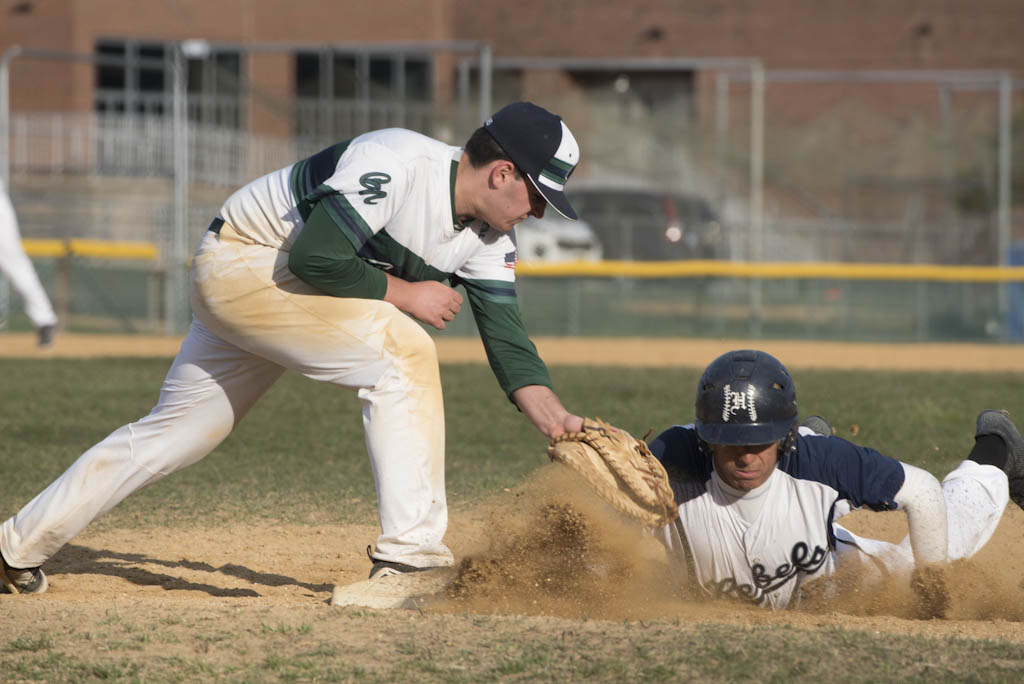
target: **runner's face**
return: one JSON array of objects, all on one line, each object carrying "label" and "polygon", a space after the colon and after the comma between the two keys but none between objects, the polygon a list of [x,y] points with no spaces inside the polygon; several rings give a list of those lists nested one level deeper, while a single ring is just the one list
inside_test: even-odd
[{"label": "runner's face", "polygon": [[758,445],[733,445],[711,444],[715,471],[724,482],[735,489],[750,491],[765,483],[776,467],[779,441]]}]

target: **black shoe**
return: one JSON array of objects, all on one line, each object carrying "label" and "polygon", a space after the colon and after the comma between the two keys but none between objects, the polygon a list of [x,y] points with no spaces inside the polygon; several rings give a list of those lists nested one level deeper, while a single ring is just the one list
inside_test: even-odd
[{"label": "black shoe", "polygon": [[38,328],[38,344],[39,348],[44,349],[53,347],[56,330],[55,325],[45,325]]},{"label": "black shoe", "polygon": [[410,573],[434,569],[429,567],[423,568],[417,567],[401,563],[381,560],[374,560],[369,576],[370,579],[385,571],[393,573]]},{"label": "black shoe", "polygon": [[367,544],[366,553],[372,564],[368,579],[372,579],[377,575],[382,573],[389,574],[408,573],[432,569],[430,568],[422,568],[397,562],[383,560],[374,558],[372,554],[372,546]]},{"label": "black shoe", "polygon": [[996,435],[1004,441],[1007,449],[1007,458],[1004,469],[1009,480],[1009,491],[1011,499],[1024,509],[1024,438],[1009,416],[1007,411],[988,409],[981,412],[977,417],[976,438],[986,435]]},{"label": "black shoe", "polygon": [[835,429],[828,423],[826,419],[819,415],[811,415],[802,422],[801,426],[810,429],[816,434],[824,436],[835,436]]},{"label": "black shoe", "polygon": [[0,554],[0,594],[37,594],[44,593],[48,587],[46,576],[40,568],[19,569],[11,568]]}]

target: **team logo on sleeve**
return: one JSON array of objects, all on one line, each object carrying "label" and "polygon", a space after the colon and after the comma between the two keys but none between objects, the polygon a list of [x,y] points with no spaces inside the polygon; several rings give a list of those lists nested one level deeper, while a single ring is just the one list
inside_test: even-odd
[{"label": "team logo on sleeve", "polygon": [[740,410],[748,412],[750,421],[756,422],[757,418],[757,413],[754,399],[756,391],[754,385],[748,385],[746,392],[735,392],[731,390],[731,385],[726,384],[724,388],[724,401],[723,405],[722,418],[724,422],[728,422],[732,416],[736,415]]},{"label": "team logo on sleeve", "polygon": [[357,193],[361,196],[365,196],[364,203],[370,205],[376,204],[377,201],[386,197],[387,193],[381,189],[383,185],[389,183],[392,179],[389,174],[382,172],[369,172],[361,176],[359,180],[360,185],[365,189]]}]

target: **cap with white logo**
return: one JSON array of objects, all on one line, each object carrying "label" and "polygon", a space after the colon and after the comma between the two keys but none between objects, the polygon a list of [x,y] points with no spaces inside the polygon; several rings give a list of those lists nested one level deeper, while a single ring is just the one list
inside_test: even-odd
[{"label": "cap with white logo", "polygon": [[560,117],[530,102],[517,102],[502,108],[484,123],[484,127],[521,171],[527,175],[532,183],[550,205],[566,218],[575,220],[579,218],[564,194],[565,185],[579,161],[579,147],[573,135]]}]

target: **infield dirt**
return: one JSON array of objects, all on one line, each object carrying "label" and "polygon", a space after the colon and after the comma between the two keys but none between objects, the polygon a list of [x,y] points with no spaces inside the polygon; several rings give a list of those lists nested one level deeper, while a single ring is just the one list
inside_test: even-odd
[{"label": "infield dirt", "polygon": [[[868,594],[851,589],[835,602],[777,613],[733,602],[713,602],[677,596],[658,544],[596,504],[555,465],[546,466],[521,487],[471,505],[455,504],[447,540],[461,562],[449,591],[416,611],[369,611],[333,608],[327,604],[333,584],[362,580],[370,567],[363,550],[377,536],[375,525],[284,526],[251,523],[205,529],[110,529],[101,523],[85,531],[46,565],[52,589],[42,596],[0,598],[3,621],[28,633],[53,635],[63,655],[88,661],[129,647],[133,658],[201,657],[204,662],[232,663],[232,652],[259,653],[267,649],[268,630],[288,634],[313,624],[320,640],[327,638],[355,663],[371,668],[395,648],[469,648],[481,639],[481,630],[519,630],[548,639],[596,629],[613,641],[632,638],[641,626],[658,623],[670,642],[672,619],[685,624],[716,623],[744,628],[778,625],[802,629],[840,628],[875,633],[1001,640],[1024,643],[1024,512],[1011,504],[991,542],[969,563],[959,564],[952,573],[952,607],[946,620],[914,619],[913,599],[903,580]],[[861,534],[897,541],[906,532],[902,514],[854,513],[843,521]]]},{"label": "infield dirt", "polygon": [[[466,615],[498,616],[502,624],[556,637],[567,629],[587,630],[594,625],[677,618],[686,623],[713,622],[744,626],[779,624],[811,629],[830,627],[878,632],[1024,641],[1024,512],[1011,503],[992,541],[970,562],[957,565],[951,575],[952,604],[947,620],[919,620],[913,618],[913,600],[902,581],[866,596],[851,589],[840,600],[811,609],[775,613],[734,603],[710,602],[676,596],[658,544],[602,509],[549,465],[520,487],[479,502],[453,502],[447,543],[463,563],[447,596],[425,605],[414,617],[398,613],[369,621],[353,619],[352,610],[327,606],[333,584],[364,580],[369,567],[364,550],[377,537],[376,525],[275,525],[242,523],[204,529],[112,528],[101,522],[86,530],[46,565],[52,588],[45,596],[0,599],[3,622],[54,635],[109,631],[111,620],[130,626],[163,621],[172,631],[182,618],[207,634],[234,633],[232,648],[260,648],[268,625],[292,626],[309,620],[344,635],[346,646],[363,645],[368,663],[383,633],[402,633],[416,640],[417,621],[439,631],[436,648],[466,640],[481,627]],[[847,345],[779,342],[762,346],[803,366],[844,367],[953,368],[979,370],[989,365],[1024,371],[1024,352],[1014,347]],[[562,348],[557,341],[541,339],[537,344],[550,363],[611,363],[627,358],[647,365],[704,364],[735,341],[577,341]],[[116,340],[64,334],[50,354],[64,356],[115,355],[173,356],[179,342],[165,338]],[[855,513],[843,522],[862,535],[898,542],[906,532],[903,514]],[[442,362],[483,360],[479,341],[438,340]],[[195,654],[195,640],[139,644],[140,655]],[[0,337],[0,355],[39,356],[29,336]],[[89,638],[68,638],[61,645],[61,652],[94,657],[97,644]]]}]

